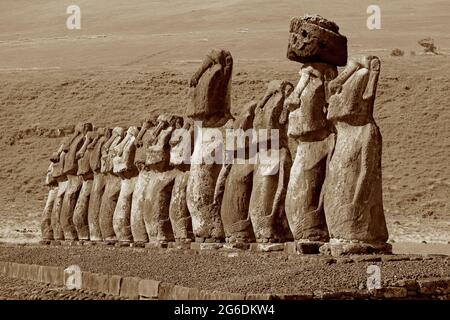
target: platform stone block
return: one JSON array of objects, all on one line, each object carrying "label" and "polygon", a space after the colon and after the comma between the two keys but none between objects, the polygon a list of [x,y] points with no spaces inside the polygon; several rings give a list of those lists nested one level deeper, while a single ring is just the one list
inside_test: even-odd
[{"label": "platform stone block", "polygon": [[369,290],[370,293],[373,298],[378,299],[396,299],[403,298],[407,297],[407,290],[406,288],[398,287],[384,287],[384,288]]},{"label": "platform stone block", "polygon": [[215,243],[197,242],[192,242],[191,245],[191,249],[194,250],[200,251],[207,250],[217,250],[222,248],[224,244],[220,243]]},{"label": "platform stone block", "polygon": [[139,298],[139,283],[141,279],[137,277],[124,277],[121,284],[120,289],[120,296],[123,297],[134,300],[138,300]]},{"label": "platform stone block", "polygon": [[256,252],[268,252],[279,251],[283,251],[285,247],[284,243],[253,243],[251,244],[250,245],[250,250]]},{"label": "platform stone block", "polygon": [[164,283],[160,283],[159,290],[158,299],[161,300],[172,300],[173,290],[174,285],[172,284]]},{"label": "platform stone block", "polygon": [[109,277],[109,281],[108,290],[110,295],[119,296],[120,294],[122,279],[122,277],[117,275],[113,275]]},{"label": "platform stone block", "polygon": [[59,286],[64,286],[64,270],[62,267],[46,266],[40,266],[39,271],[39,276],[40,282],[51,284]]},{"label": "platform stone block", "polygon": [[138,285],[138,292],[140,297],[143,297],[151,299],[158,299],[160,283],[160,281],[157,281],[149,279],[144,279],[140,281]]},{"label": "platform stone block", "polygon": [[272,294],[263,294],[247,293],[245,297],[245,300],[275,300],[276,298],[277,297]]},{"label": "platform stone block", "polygon": [[450,292],[450,278],[439,279],[433,278],[429,278],[431,279],[425,279],[417,280],[417,282],[419,289],[419,293],[424,295],[443,294],[449,294]]},{"label": "platform stone block", "polygon": [[248,243],[227,243],[223,244],[223,249],[228,250],[247,250],[250,248],[250,244]]},{"label": "platform stone block", "polygon": [[168,244],[168,248],[179,250],[187,250],[191,248],[191,242],[169,242]]}]

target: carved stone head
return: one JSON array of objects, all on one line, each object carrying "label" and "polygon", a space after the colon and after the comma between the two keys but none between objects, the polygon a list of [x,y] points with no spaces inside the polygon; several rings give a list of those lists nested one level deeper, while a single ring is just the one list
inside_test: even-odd
[{"label": "carved stone head", "polygon": [[230,112],[231,104],[230,94],[231,86],[231,81],[233,65],[233,59],[229,51],[221,49],[211,49],[207,54],[202,64],[199,69],[193,76],[191,80],[191,86],[189,94],[190,100],[186,111],[186,115],[196,121],[202,121],[204,127],[219,127],[225,124],[232,117]]},{"label": "carved stone head", "polygon": [[148,165],[169,164],[170,156],[170,147],[169,142],[173,131],[177,123],[179,117],[163,114],[158,117],[157,122],[157,126],[152,130],[153,141],[150,142],[148,147],[146,151],[146,160],[145,164]]},{"label": "carved stone head", "polygon": [[[290,82],[278,80],[273,80],[268,85],[268,87],[264,96],[258,103],[254,112],[253,128],[256,130],[263,129],[274,129],[279,130],[280,145],[287,139],[286,132],[286,118],[283,114],[284,104],[285,99],[289,96],[293,89],[293,86]],[[268,138],[269,138],[270,133],[269,131]]]},{"label": "carved stone head", "polygon": [[193,140],[193,133],[192,126],[191,122],[186,119],[180,118],[182,117],[177,117],[174,131],[173,131],[169,142],[170,146],[170,163],[174,165],[189,164],[192,152]]},{"label": "carved stone head", "polygon": [[333,121],[360,122],[367,122],[373,119],[373,109],[380,69],[380,59],[374,56],[362,56],[350,60],[342,74],[346,74],[345,78],[340,76],[332,81],[332,86],[337,88],[335,94],[330,97],[327,118]]}]

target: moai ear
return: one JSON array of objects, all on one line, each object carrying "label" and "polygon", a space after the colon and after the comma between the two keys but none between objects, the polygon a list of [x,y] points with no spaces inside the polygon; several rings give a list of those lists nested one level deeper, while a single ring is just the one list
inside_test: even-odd
[{"label": "moai ear", "polygon": [[[287,81],[283,81],[282,86],[283,104],[284,107],[284,102],[287,97],[293,92],[294,88],[294,87],[291,83]],[[288,112],[287,108],[283,107],[282,111],[279,118],[279,124],[282,125],[286,124],[288,120]]]},{"label": "moai ear", "polygon": [[365,90],[363,95],[363,99],[365,100],[369,100],[375,97],[376,93],[376,90],[378,82],[381,65],[381,63],[378,57],[371,57],[372,59],[370,60],[369,67],[369,79]]}]

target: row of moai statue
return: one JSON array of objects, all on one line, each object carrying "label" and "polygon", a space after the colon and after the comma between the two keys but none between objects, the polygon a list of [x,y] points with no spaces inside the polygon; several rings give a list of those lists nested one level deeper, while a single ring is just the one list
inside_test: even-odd
[{"label": "row of moai statue", "polygon": [[[161,115],[155,120],[145,120],[140,127],[93,128],[91,123],[78,124],[73,134],[52,157],[47,177],[49,192],[42,224],[42,239],[47,240],[82,240],[139,244],[150,243],[226,242],[231,244],[289,242],[294,240],[299,246],[320,247],[320,252],[361,253],[390,251],[383,208],[381,170],[381,134],[373,118],[373,109],[381,61],[372,55],[347,60],[347,41],[336,24],[319,16],[305,16],[291,19],[288,58],[301,63],[300,78],[295,87],[287,81],[275,80],[269,83],[265,95],[258,101],[250,101],[236,118],[232,118],[230,97],[233,62],[231,54],[225,50],[210,50],[200,67],[190,81],[190,97],[185,116]],[[277,154],[275,163],[249,162],[250,157],[258,157],[261,150],[252,155],[250,141],[228,151],[239,161],[219,163],[192,160],[217,152],[217,141],[207,135],[212,127],[223,133],[226,129],[243,130],[270,130],[277,132],[277,140],[257,141],[266,144],[266,154]],[[338,75],[337,66],[346,66]]]}]

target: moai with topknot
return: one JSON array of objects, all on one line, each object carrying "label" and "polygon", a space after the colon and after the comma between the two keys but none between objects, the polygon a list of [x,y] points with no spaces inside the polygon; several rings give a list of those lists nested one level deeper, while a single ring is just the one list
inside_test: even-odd
[{"label": "moai with topknot", "polygon": [[121,127],[115,127],[111,137],[108,142],[106,142],[102,149],[101,170],[105,175],[105,189],[102,197],[99,214],[99,222],[102,239],[106,244],[112,244],[116,242],[116,238],[113,226],[113,217],[120,192],[121,180],[119,176],[113,172],[113,159],[116,155],[116,151],[114,149],[123,139],[125,135],[125,130]]},{"label": "moai with topknot", "polygon": [[292,84],[286,81],[274,80],[269,83],[265,94],[256,107],[253,125],[258,134],[258,151],[253,176],[253,184],[249,207],[249,213],[257,242],[261,243],[259,247],[264,246],[262,243],[277,242],[288,240],[292,238],[287,224],[284,207],[286,192],[292,160],[288,147],[286,131],[286,118],[283,112],[284,102],[293,89]]},{"label": "moai with topknot", "polygon": [[88,215],[89,237],[91,241],[102,241],[99,219],[99,216],[101,204],[101,200],[105,189],[105,173],[101,171],[101,164],[102,150],[105,144],[112,140],[112,129],[108,128],[97,128],[97,134],[87,149],[91,149],[89,160],[90,169],[93,173],[93,181],[89,200],[88,211]]},{"label": "moai with topknot", "polygon": [[78,169],[78,165],[77,152],[79,151],[83,144],[87,133],[93,130],[93,127],[91,123],[80,123],[76,125],[75,133],[65,147],[64,169],[64,173],[67,177],[68,183],[65,193],[63,203],[61,210],[60,219],[61,226],[64,233],[64,240],[73,241],[78,239],[77,231],[73,222],[73,216],[79,193],[83,183],[81,176],[77,175]]},{"label": "moai with topknot", "polygon": [[326,118],[326,113],[328,94],[328,83],[337,76],[337,66],[345,65],[347,58],[347,38],[339,33],[339,27],[333,22],[319,16],[296,17],[291,20],[289,41],[287,57],[292,60],[303,64],[299,72],[300,78],[298,83],[293,92],[285,102],[285,112],[289,112],[288,137],[295,141],[296,152],[290,175],[286,198],[286,212],[292,234],[297,243],[297,250],[303,253],[318,253],[319,247],[329,238],[323,205],[323,196],[322,191],[326,173],[327,161],[333,145],[334,139],[332,132],[332,126]]},{"label": "moai with topknot", "polygon": [[254,165],[251,161],[256,155],[256,144],[253,144],[253,124],[257,103],[251,100],[244,108],[242,114],[234,121],[232,130],[233,134],[233,144],[230,146],[227,139],[227,154],[231,157],[232,161],[227,161],[223,166],[219,176],[216,191],[216,196],[220,198],[220,193],[223,192],[221,207],[221,216],[228,247],[239,247],[244,248],[246,243],[253,242],[255,238],[249,215],[249,206],[253,183],[253,177]]},{"label": "moai with topknot", "polygon": [[128,127],[128,129],[125,137],[120,144],[115,147],[115,151],[116,155],[113,159],[113,172],[119,176],[121,180],[120,193],[114,213],[113,218],[113,225],[117,241],[122,244],[127,244],[131,243],[132,239],[130,220],[132,197],[138,172],[134,162],[136,150],[136,139],[139,133],[139,129],[135,126]]},{"label": "moai with topknot", "polygon": [[330,98],[327,118],[333,122],[337,132],[335,146],[330,160],[325,184],[324,203],[326,217],[331,239],[329,243],[320,249],[324,252],[330,252],[334,255],[358,253],[385,253],[391,251],[391,246],[387,244],[388,234],[383,209],[381,159],[382,149],[382,139],[380,131],[373,117],[373,109],[380,69],[380,60],[374,56],[362,56],[350,60],[343,72],[330,83],[330,91],[333,95]]},{"label": "moai with topknot", "polygon": [[230,96],[233,61],[231,54],[225,50],[212,49],[207,54],[201,66],[193,76],[190,82],[190,100],[186,114],[194,123],[194,148],[192,156],[191,167],[186,190],[187,203],[192,220],[193,233],[197,242],[221,242],[224,238],[224,232],[220,214],[220,203],[215,196],[215,192],[217,181],[222,165],[214,160],[208,161],[212,158],[221,158],[217,153],[221,147],[220,139],[223,135],[219,128],[223,127],[231,118],[230,107]]}]

